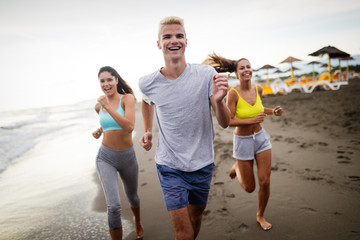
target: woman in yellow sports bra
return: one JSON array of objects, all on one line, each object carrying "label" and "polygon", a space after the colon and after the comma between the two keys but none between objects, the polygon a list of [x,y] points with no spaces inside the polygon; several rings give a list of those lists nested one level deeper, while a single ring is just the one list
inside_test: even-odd
[{"label": "woman in yellow sports bra", "polygon": [[97,140],[103,134],[102,142],[96,158],[96,167],[101,181],[107,204],[109,232],[112,239],[122,239],[121,205],[118,182],[118,175],[120,175],[128,201],[134,216],[135,232],[138,239],[142,238],[143,232],[140,216],[140,200],[137,192],[138,186],[138,165],[133,145],[132,134],[135,123],[135,98],[132,90],[129,86],[112,67],[106,66],[100,69],[98,75],[100,86],[104,94],[98,98],[98,102],[95,106],[95,110],[99,115],[101,127],[92,133]]},{"label": "woman in yellow sports bra", "polygon": [[233,148],[233,156],[236,160],[230,171],[229,175],[232,179],[237,178],[241,186],[246,192],[250,193],[254,191],[256,187],[254,171],[254,159],[256,162],[259,186],[258,201],[258,206],[256,218],[262,229],[266,231],[271,229],[272,224],[265,220],[264,214],[270,194],[271,153],[271,148],[270,137],[261,125],[267,115],[281,116],[283,111],[279,105],[273,109],[263,107],[262,102],[262,87],[251,83],[252,74],[253,70],[249,61],[243,58],[237,61],[227,59],[215,54],[208,56],[221,67],[217,67],[225,72],[234,72],[241,83],[228,91],[227,105],[231,113],[231,118],[229,126],[235,126]]}]

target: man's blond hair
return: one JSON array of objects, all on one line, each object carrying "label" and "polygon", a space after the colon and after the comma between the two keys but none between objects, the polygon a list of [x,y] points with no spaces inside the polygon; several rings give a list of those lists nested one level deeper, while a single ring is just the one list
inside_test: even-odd
[{"label": "man's blond hair", "polygon": [[183,27],[184,31],[185,34],[184,20],[181,18],[174,16],[168,16],[170,17],[166,17],[160,21],[158,34],[159,40],[160,38],[160,33],[162,29],[165,25],[176,24],[181,25]]}]

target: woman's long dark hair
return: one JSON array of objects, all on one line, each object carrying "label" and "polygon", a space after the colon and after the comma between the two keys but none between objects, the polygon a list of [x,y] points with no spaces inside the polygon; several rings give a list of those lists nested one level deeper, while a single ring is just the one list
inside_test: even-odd
[{"label": "woman's long dark hair", "polygon": [[228,59],[216,54],[217,53],[211,53],[213,54],[209,54],[208,57],[203,63],[214,67],[216,71],[220,73],[223,72],[228,72],[233,73],[231,72],[236,72],[238,63],[243,60],[249,60],[245,58],[242,58],[238,60],[234,60]]},{"label": "woman's long dark hair", "polygon": [[129,93],[130,94],[134,95],[132,88],[128,85],[126,81],[122,79],[122,78],[117,71],[113,68],[109,66],[105,66],[101,68],[100,69],[98,74],[98,78],[102,72],[108,72],[113,76],[118,79],[117,89],[118,93],[123,94]]}]

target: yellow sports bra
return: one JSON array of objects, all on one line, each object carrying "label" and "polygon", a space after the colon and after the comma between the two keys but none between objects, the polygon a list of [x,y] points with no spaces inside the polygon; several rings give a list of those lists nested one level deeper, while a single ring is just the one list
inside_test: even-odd
[{"label": "yellow sports bra", "polygon": [[254,105],[251,105],[243,99],[235,88],[232,88],[237,94],[239,98],[237,103],[236,108],[235,117],[241,119],[243,119],[252,118],[256,116],[260,113],[264,111],[264,107],[263,107],[261,99],[259,93],[258,95],[258,90],[257,85],[255,85],[256,91],[256,101]]}]

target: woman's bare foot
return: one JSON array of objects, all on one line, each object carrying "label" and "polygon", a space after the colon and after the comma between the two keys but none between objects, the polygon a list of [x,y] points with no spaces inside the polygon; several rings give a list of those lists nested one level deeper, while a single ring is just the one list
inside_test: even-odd
[{"label": "woman's bare foot", "polygon": [[233,179],[236,177],[236,173],[235,168],[237,166],[237,162],[235,162],[230,170],[229,175],[230,178]]},{"label": "woman's bare foot", "polygon": [[133,217],[133,220],[135,225],[136,239],[142,239],[144,230],[142,225],[140,221],[136,221],[135,217]]},{"label": "woman's bare foot", "polygon": [[257,221],[260,225],[263,230],[266,231],[270,230],[272,228],[272,224],[266,221],[264,217],[257,216]]}]

